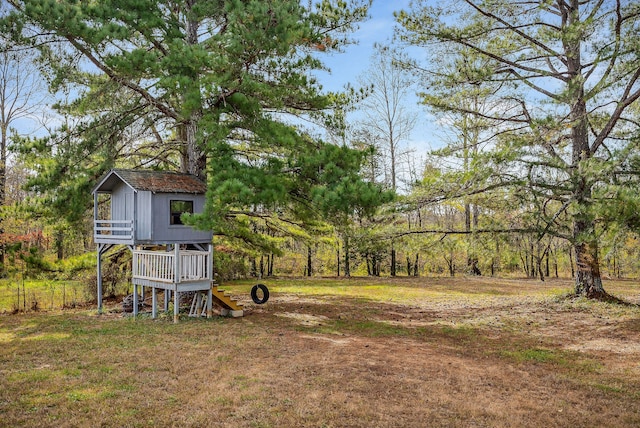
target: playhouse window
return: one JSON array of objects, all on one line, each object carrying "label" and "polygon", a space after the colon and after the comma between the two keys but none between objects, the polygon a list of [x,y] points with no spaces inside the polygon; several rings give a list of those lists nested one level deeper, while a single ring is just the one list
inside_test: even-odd
[{"label": "playhouse window", "polygon": [[193,213],[193,201],[175,200],[170,200],[170,225],[182,225],[181,216],[184,213]]}]

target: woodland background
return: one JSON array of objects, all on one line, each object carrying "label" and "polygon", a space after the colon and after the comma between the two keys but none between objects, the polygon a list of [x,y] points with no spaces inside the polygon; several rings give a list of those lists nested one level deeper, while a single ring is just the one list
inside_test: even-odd
[{"label": "woodland background", "polygon": [[[215,231],[216,269],[220,279],[278,276],[443,276],[474,275],[540,278],[576,277],[576,292],[591,295],[602,278],[637,278],[640,274],[637,239],[640,228],[638,188],[640,128],[640,49],[638,38],[640,6],[634,1],[481,2],[457,1],[443,9],[435,2],[415,1],[409,9],[396,12],[395,39],[372,53],[369,71],[341,93],[325,92],[316,78],[324,56],[354,42],[349,35],[367,15],[368,1],[232,1],[188,2],[128,0],[108,5],[79,2],[7,0],[0,10],[0,128],[2,132],[0,179],[2,276],[13,282],[26,278],[81,280],[89,290],[95,286],[91,188],[110,167],[166,169],[193,173],[208,181],[209,189],[207,211],[186,221]],[[417,123],[435,119],[442,145],[427,153],[419,152],[407,138]],[[126,283],[129,256],[125,250],[112,253],[107,274],[113,295]]]}]

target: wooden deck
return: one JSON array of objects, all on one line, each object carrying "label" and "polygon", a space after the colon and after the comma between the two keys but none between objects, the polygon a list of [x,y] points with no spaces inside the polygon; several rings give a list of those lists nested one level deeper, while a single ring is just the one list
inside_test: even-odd
[{"label": "wooden deck", "polygon": [[177,291],[191,291],[208,289],[211,285],[211,254],[207,251],[181,250],[176,249],[172,252],[133,250],[132,278],[133,284]]},{"label": "wooden deck", "polygon": [[137,315],[137,295],[139,286],[152,288],[153,306],[152,312],[154,319],[157,313],[157,301],[156,294],[158,289],[173,292],[175,301],[174,306],[174,319],[177,323],[179,294],[183,292],[198,291],[206,291],[207,295],[203,310],[210,318],[212,299],[212,251],[180,250],[179,245],[175,245],[174,250],[165,252],[161,251],[133,250],[132,275],[132,281],[134,288],[134,315]]}]

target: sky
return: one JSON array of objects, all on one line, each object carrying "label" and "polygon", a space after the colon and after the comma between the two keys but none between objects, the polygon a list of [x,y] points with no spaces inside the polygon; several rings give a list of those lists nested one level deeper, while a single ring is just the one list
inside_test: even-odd
[{"label": "sky", "polygon": [[[331,70],[331,73],[320,73],[318,78],[324,89],[331,91],[339,91],[349,84],[357,88],[359,77],[366,73],[369,67],[375,44],[387,44],[391,43],[395,26],[394,11],[405,10],[409,9],[410,0],[373,0],[369,19],[359,25],[359,29],[351,37],[359,43],[347,47],[344,53],[331,54],[320,57]],[[442,143],[433,119],[422,106],[417,105],[417,97],[408,104],[407,109],[415,109],[418,113],[418,120],[410,139],[406,144],[405,148],[414,149],[416,156],[423,158],[429,150],[439,147]]]},{"label": "sky", "polygon": [[409,0],[374,0],[370,12],[370,19],[361,23],[358,30],[351,36],[358,44],[348,46],[344,53],[331,54],[321,57],[332,70],[331,75],[324,76],[323,82],[325,89],[335,91],[339,90],[347,83],[355,83],[358,76],[367,70],[375,43],[388,43],[392,39],[395,22],[392,12],[408,7]]}]

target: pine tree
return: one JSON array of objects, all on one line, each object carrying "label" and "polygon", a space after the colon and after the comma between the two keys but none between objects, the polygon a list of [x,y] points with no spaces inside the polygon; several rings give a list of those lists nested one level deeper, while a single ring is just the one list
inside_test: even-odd
[{"label": "pine tree", "polygon": [[[339,50],[358,21],[366,15],[369,0],[339,1],[324,0],[303,5],[300,1],[226,0],[208,1],[124,0],[113,2],[89,2],[34,0],[9,0],[14,10],[0,22],[2,32],[40,49],[43,60],[49,65],[51,89],[79,94],[69,102],[59,104],[59,111],[72,119],[54,135],[23,145],[22,152],[53,159],[39,166],[39,175],[32,180],[32,187],[43,192],[54,189],[52,200],[69,216],[78,216],[89,203],[88,190],[102,173],[113,166],[175,168],[206,179],[210,188],[205,216],[193,217],[194,224],[252,240],[248,219],[274,215],[287,221],[310,218],[321,197],[320,187],[327,202],[339,203],[328,189],[341,185],[339,180],[331,185],[326,181],[331,165],[317,164],[318,159],[329,162],[334,150],[327,144],[311,140],[303,130],[290,124],[297,116],[323,113],[341,98],[323,92],[312,73],[324,67],[318,57],[321,53]],[[348,166],[359,170],[360,155],[354,150],[341,150]]]},{"label": "pine tree", "polygon": [[[420,46],[441,45],[456,54],[463,48],[482,58],[485,65],[476,68],[474,73],[448,76],[463,84],[476,83],[497,86],[496,97],[501,101],[490,112],[450,105],[451,110],[470,113],[488,121],[495,131],[491,142],[493,149],[482,161],[492,171],[486,187],[512,187],[515,193],[534,195],[540,209],[535,216],[546,223],[541,231],[570,241],[574,247],[577,267],[575,289],[577,294],[596,298],[607,297],[601,281],[598,245],[603,206],[611,201],[601,190],[615,183],[617,174],[623,173],[629,155],[637,145],[637,130],[630,110],[640,97],[640,59],[638,55],[636,30],[640,19],[638,2],[628,1],[487,2],[463,0],[444,7],[430,7],[427,2],[414,2],[412,11],[398,13],[397,18],[401,25],[400,37],[408,43]],[[442,71],[435,62],[431,70],[437,74]],[[562,221],[565,214],[572,220],[570,225]]]}]

